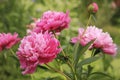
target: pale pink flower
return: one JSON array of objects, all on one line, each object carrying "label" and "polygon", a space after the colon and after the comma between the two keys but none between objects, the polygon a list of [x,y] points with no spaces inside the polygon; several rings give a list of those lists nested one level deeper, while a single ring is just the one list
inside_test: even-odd
[{"label": "pale pink flower", "polygon": [[46,11],[48,12],[43,13],[42,17],[40,21],[36,23],[36,27],[37,28],[33,29],[33,31],[38,33],[42,31],[44,32],[45,31],[54,31],[59,32],[64,29],[67,28],[68,28],[70,21],[69,13],[67,11],[66,13],[60,12],[50,11]]},{"label": "pale pink flower", "polygon": [[84,46],[92,40],[93,40],[100,36],[102,32],[102,29],[99,29],[94,26],[90,26],[89,28],[88,26],[86,30],[82,28],[80,28],[78,32],[79,32],[78,36],[71,39],[73,40],[70,42],[75,43],[78,41],[79,41],[82,46]]},{"label": "pale pink flower", "polygon": [[10,33],[0,33],[0,51],[2,51],[4,49],[9,49],[13,46],[20,41],[20,38],[18,38],[18,34],[16,33],[13,34],[13,35]]},{"label": "pale pink flower", "polygon": [[37,34],[38,33],[34,33],[34,32],[29,35],[25,37],[21,40],[21,43],[17,52],[17,55],[20,61],[21,66],[20,66],[23,70],[24,68],[23,74],[30,74],[34,72],[37,66],[37,65],[41,65],[52,61],[52,60],[56,58],[57,54],[59,53],[61,49],[57,47],[59,47],[59,42],[56,38],[55,39],[51,33],[46,32],[43,34],[42,32]]},{"label": "pale pink flower", "polygon": [[112,55],[115,55],[117,50],[116,44],[114,44],[112,39],[108,33],[105,33],[101,30],[103,29],[100,29],[94,26],[89,26],[89,28],[88,26],[86,30],[82,28],[79,29],[79,35],[77,37],[73,37],[71,40],[72,43],[75,43],[80,42],[81,45],[84,46],[90,42],[91,41],[95,39],[94,43],[90,46],[90,49],[94,48],[101,49],[104,53]]}]

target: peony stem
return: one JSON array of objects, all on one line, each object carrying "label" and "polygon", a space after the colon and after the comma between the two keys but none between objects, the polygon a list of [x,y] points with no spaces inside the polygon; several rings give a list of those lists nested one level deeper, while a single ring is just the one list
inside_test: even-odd
[{"label": "peony stem", "polygon": [[90,13],[90,16],[87,23],[86,28],[89,24],[92,16]]},{"label": "peony stem", "polygon": [[[86,26],[87,28],[90,22],[92,14],[91,16],[91,13]],[[86,30],[86,28],[82,34],[82,36],[85,34]]]},{"label": "peony stem", "polygon": [[[67,63],[71,70],[73,74],[74,78],[74,80],[78,80],[77,79],[74,68],[73,67],[69,59],[68,59]],[[65,58],[66,56],[66,55],[63,49],[62,49],[62,53]],[[56,39],[57,37],[54,31],[52,31],[55,37]],[[59,47],[62,48],[62,47],[60,43]]]},{"label": "peony stem", "polygon": [[13,50],[11,48],[10,50],[11,52],[14,57],[16,57],[16,56]]},{"label": "peony stem", "polygon": [[[62,55],[63,53],[64,57],[66,56],[64,50],[63,52],[63,48],[62,50]],[[55,37],[56,39],[57,37],[54,31],[52,31]],[[61,49],[62,47],[60,43],[59,47],[60,47]]]},{"label": "peony stem", "polygon": [[[90,13],[90,15],[86,26],[87,28],[89,24],[92,16]],[[87,29],[85,29],[82,35],[83,36],[85,34],[86,30]]]},{"label": "peony stem", "polygon": [[69,66],[70,67],[73,74],[74,80],[77,80],[77,78],[75,70],[70,62],[69,61],[67,62]]},{"label": "peony stem", "polygon": [[57,72],[66,77],[67,80],[71,80],[71,78],[67,76],[67,75],[60,71],[56,69],[55,69],[49,65],[47,64],[45,64],[48,68],[56,72]]},{"label": "peony stem", "polygon": [[60,71],[63,71],[63,69],[61,65],[60,66],[60,62],[56,59],[55,60],[57,63],[59,67]]},{"label": "peony stem", "polygon": [[32,73],[30,76],[31,76],[31,80],[34,80]]}]

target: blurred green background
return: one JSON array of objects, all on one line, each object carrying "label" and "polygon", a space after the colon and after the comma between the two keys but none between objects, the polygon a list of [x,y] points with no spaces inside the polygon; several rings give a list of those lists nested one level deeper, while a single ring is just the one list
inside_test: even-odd
[{"label": "blurred green background", "polygon": [[[119,56],[120,50],[120,7],[118,6],[117,5],[115,9],[113,5],[112,4],[113,0],[0,0],[0,32],[9,32],[13,33],[16,32],[22,37],[26,35],[26,25],[31,23],[32,22],[32,18],[40,18],[40,17],[43,13],[44,12],[50,10],[57,11],[61,11],[65,12],[68,10],[70,13],[71,20],[70,27],[70,28],[65,30],[61,33],[60,40],[62,45],[65,49],[68,54],[71,50],[67,51],[66,47],[68,47],[69,42],[71,38],[71,37],[76,36],[78,32],[77,31],[79,27],[85,27],[85,26],[87,23],[89,16],[87,9],[88,4],[92,2],[92,1],[98,3],[99,9],[95,17],[92,17],[91,24],[103,29],[105,31],[109,32],[111,36],[112,36],[115,43],[117,44],[118,48],[118,52],[117,56],[113,58],[113,57],[106,55],[105,58],[101,59],[102,60],[97,61],[93,64],[92,64],[94,67],[94,71],[101,71],[106,73],[112,76],[113,78],[114,79],[110,79],[106,77],[101,75],[97,75],[90,78],[89,80],[120,80],[120,54]],[[22,75],[19,66],[19,61],[14,59],[11,54],[9,50],[1,52],[0,53],[0,80],[31,80],[31,79],[30,75]],[[35,80],[65,80],[63,79],[65,78],[60,75],[52,72],[48,72],[39,68],[38,68],[36,73],[33,74],[32,77],[33,76]],[[13,50],[16,51],[18,46],[19,45],[17,45],[13,47]],[[64,68],[64,63],[63,66]]]}]

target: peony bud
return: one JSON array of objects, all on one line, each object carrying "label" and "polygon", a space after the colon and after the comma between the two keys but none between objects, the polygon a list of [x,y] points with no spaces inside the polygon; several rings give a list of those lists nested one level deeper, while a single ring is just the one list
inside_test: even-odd
[{"label": "peony bud", "polygon": [[88,11],[91,13],[96,13],[98,11],[98,7],[97,3],[94,2],[92,3],[88,6]]}]

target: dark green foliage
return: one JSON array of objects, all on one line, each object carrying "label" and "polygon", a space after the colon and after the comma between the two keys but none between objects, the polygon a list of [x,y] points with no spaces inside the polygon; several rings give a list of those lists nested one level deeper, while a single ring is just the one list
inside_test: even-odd
[{"label": "dark green foliage", "polygon": [[32,8],[30,6],[33,6],[31,5],[30,4],[29,8],[26,8],[26,5],[22,3],[22,0],[17,1],[15,0],[10,0],[12,1],[7,0],[4,0],[0,1],[1,6],[0,4],[0,32],[13,32],[11,33],[16,32],[18,32],[20,36],[21,36],[25,35],[26,31],[26,25],[30,22],[32,14]]},{"label": "dark green foliage", "polygon": [[113,16],[112,15],[111,21],[112,25],[116,25],[120,26],[120,8],[118,8]]},{"label": "dark green foliage", "polygon": [[[0,30],[1,34],[3,32],[12,32],[12,33],[16,32],[20,35],[19,36],[23,37],[26,33],[26,24],[28,24],[31,19],[30,18],[31,14],[32,14],[30,9],[28,12],[29,7],[27,10],[25,7],[27,5],[23,4],[22,5],[22,0],[16,1],[18,0],[0,0]],[[19,62],[16,58],[12,56],[10,51],[7,50],[7,51],[0,52],[0,80],[30,80],[30,77],[29,76],[25,76],[21,74],[21,72]],[[13,48],[15,49],[14,50],[16,51],[18,46],[17,46]]]},{"label": "dark green foliage", "polygon": [[19,69],[20,66],[18,60],[14,59],[12,56],[11,52],[9,51],[4,51],[0,53],[0,60],[1,58],[0,63],[0,80],[24,80],[24,79],[28,80],[31,79],[27,76],[22,75],[21,72],[20,67]]}]

